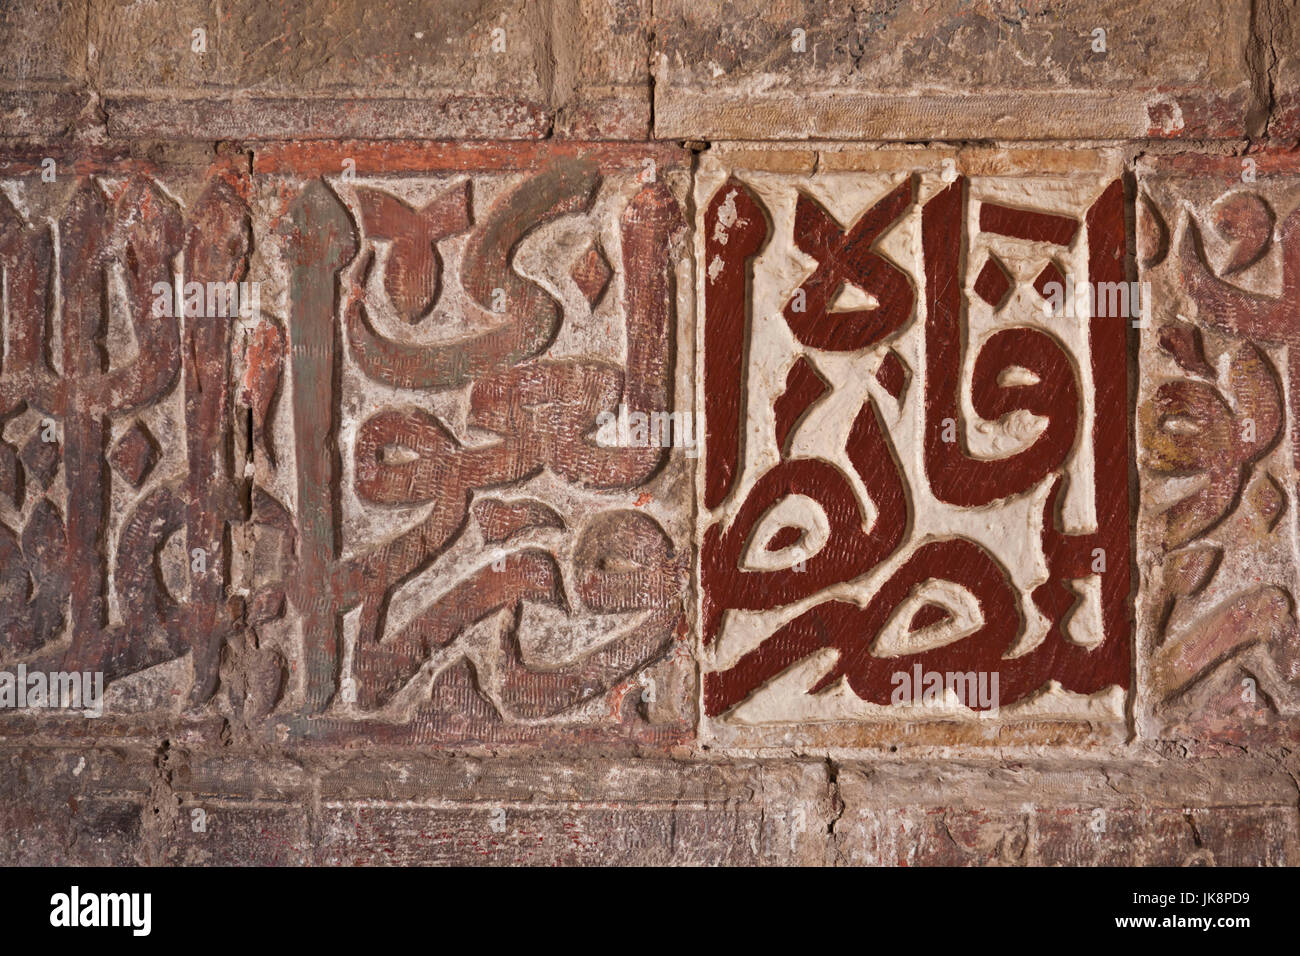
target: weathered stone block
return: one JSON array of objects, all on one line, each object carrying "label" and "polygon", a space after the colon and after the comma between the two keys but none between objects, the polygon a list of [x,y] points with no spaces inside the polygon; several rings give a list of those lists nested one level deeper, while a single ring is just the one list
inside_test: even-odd
[{"label": "weathered stone block", "polygon": [[1196,4],[1154,5],[1128,0],[1083,4],[941,3],[850,4],[831,0],[738,0],[721,5],[671,0],[655,5],[655,134],[666,138],[721,139],[1019,139],[1240,136],[1267,111],[1267,84],[1252,41],[1252,5],[1246,0],[1198,0]]},{"label": "weathered stone block", "polygon": [[841,818],[836,827],[838,849],[846,865],[889,866],[1276,866],[1293,864],[1300,841],[1293,813],[1286,808],[1218,807],[1205,812],[1132,807],[1103,811],[1074,808],[1036,808],[1017,810],[994,807],[974,809],[961,806],[920,811],[902,808],[886,811],[858,811]]},{"label": "weathered stone block", "polygon": [[869,773],[841,766],[836,785],[844,809],[833,824],[832,849],[838,862],[850,865],[1215,866],[1292,864],[1300,850],[1300,832],[1292,806],[1296,788],[1285,772],[1257,760],[1209,760],[1193,764],[1180,759],[1156,764],[1137,762],[1092,764],[1056,761],[1054,766],[929,764],[914,762],[874,768]]},{"label": "weathered stone block", "polygon": [[783,765],[688,766],[671,762],[577,761],[498,766],[502,761],[458,761],[453,767],[355,761],[338,769],[322,782],[319,845],[323,864],[584,865],[805,865],[827,863],[827,827],[836,812],[824,763],[790,762]]},{"label": "weathered stone block", "polygon": [[558,136],[575,138],[640,140],[650,137],[650,61],[651,0],[554,0],[551,15],[551,47],[555,62],[552,103],[555,110],[555,131]]},{"label": "weathered stone block", "polygon": [[1300,167],[1293,153],[1261,153],[1242,158],[1188,155],[1143,159],[1139,165],[1138,252],[1143,282],[1150,283],[1154,314],[1142,334],[1137,445],[1143,504],[1137,527],[1143,588],[1138,610],[1145,659],[1143,724],[1152,734],[1184,736],[1231,745],[1295,739],[1300,698],[1300,636],[1293,611],[1297,569],[1296,510],[1300,373],[1295,351],[1300,342]]},{"label": "weathered stone block", "polygon": [[308,822],[308,810],[301,806],[258,806],[229,801],[219,804],[192,805],[188,802],[181,802],[174,832],[167,838],[160,862],[169,865],[200,866],[302,866],[312,862],[314,850]]},{"label": "weathered stone block", "polygon": [[1127,351],[1130,322],[1117,303],[1101,298],[1095,312],[1063,292],[1088,285],[1128,293],[1122,169],[1115,153],[896,150],[824,152],[814,173],[794,172],[785,153],[723,148],[705,154],[696,178],[696,240],[706,437],[699,522],[704,735],[725,745],[828,746],[975,743],[1092,743],[1123,739],[1131,667]]},{"label": "weathered stone block", "polygon": [[645,139],[649,132],[646,3],[632,0],[613,5],[579,0],[448,3],[431,0],[387,0],[378,4],[340,4],[316,0],[270,5],[256,1],[181,0],[160,13],[159,4],[138,0],[104,0],[96,5],[93,34],[98,53],[98,76],[111,135],[249,139],[351,136],[520,139],[542,138],[552,132],[580,137]]},{"label": "weathered stone block", "polygon": [[57,137],[63,135],[90,103],[91,98],[87,88],[87,56],[86,29],[88,0],[32,0],[19,4],[5,4],[0,10],[0,136]]},{"label": "weathered stone block", "polygon": [[141,832],[148,787],[119,756],[87,748],[80,751],[25,750],[6,752],[0,762],[0,862],[8,866],[98,865],[117,866],[133,864]]}]

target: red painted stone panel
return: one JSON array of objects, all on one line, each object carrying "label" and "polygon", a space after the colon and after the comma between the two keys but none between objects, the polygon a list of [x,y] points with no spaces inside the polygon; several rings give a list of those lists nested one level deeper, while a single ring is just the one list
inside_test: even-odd
[{"label": "red painted stone panel", "polygon": [[840,140],[917,141],[1181,138],[1186,139],[1260,135],[1274,97],[1280,113],[1292,108],[1295,70],[1285,2],[1252,4],[1246,0],[1194,0],[1155,6],[1128,0],[1094,0],[1088,3],[971,3],[964,0],[868,4],[821,0],[733,0],[725,4],[703,4],[689,0],[660,0],[655,4],[654,83],[656,135],[713,140]]},{"label": "red painted stone panel", "polygon": [[0,658],[8,671],[99,673],[106,685],[149,671],[168,671],[164,708],[209,708],[220,683],[223,646],[242,640],[239,613],[230,603],[231,529],[242,520],[241,475],[232,458],[235,330],[230,319],[198,311],[186,321],[172,315],[174,279],[223,288],[246,280],[252,235],[246,166],[222,159],[207,169],[62,156],[45,163],[14,158],[0,168],[7,189],[0,203],[0,260],[4,261],[7,347],[0,379],[0,478],[4,485],[0,503]]},{"label": "red painted stone panel", "polygon": [[[982,740],[1006,724],[1076,720],[1121,728],[1131,669],[1127,350],[1131,321],[1100,305],[1056,309],[1032,283],[1051,262],[1063,263],[1073,282],[1127,287],[1124,187],[1116,157],[1093,153],[1072,169],[1043,171],[1038,153],[1009,154],[1020,175],[965,175],[952,161],[927,153],[876,153],[863,171],[846,167],[813,176],[767,172],[760,153],[743,153],[733,166],[725,151],[707,154],[696,187],[706,438],[700,537],[703,704],[712,734],[727,742],[861,742],[860,724],[938,723],[935,740]],[[981,299],[981,268],[995,262],[1011,288]]]},{"label": "red painted stone panel", "polygon": [[688,184],[683,152],[666,147],[333,145],[274,147],[257,152],[258,229],[274,313],[245,401],[259,412],[264,447],[255,448],[250,602],[268,611],[254,629],[287,663],[289,677],[272,721],[290,735],[334,741],[497,743],[588,735],[669,743],[689,734],[694,707],[686,612],[690,561],[690,392],[681,385],[690,369],[689,318],[682,202]]}]

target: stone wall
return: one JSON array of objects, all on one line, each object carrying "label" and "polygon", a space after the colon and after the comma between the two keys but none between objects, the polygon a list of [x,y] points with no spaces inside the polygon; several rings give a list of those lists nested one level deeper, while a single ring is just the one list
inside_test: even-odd
[{"label": "stone wall", "polygon": [[1300,631],[1296,618],[1300,497],[1300,166],[1300,7],[1290,0],[874,3],[646,0],[33,0],[0,7],[0,307],[0,861],[23,864],[1294,864],[1300,861]]}]

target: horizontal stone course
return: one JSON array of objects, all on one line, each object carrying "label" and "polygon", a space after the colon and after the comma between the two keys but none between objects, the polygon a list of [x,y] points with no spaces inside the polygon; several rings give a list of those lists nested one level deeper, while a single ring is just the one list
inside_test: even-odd
[{"label": "horizontal stone course", "polygon": [[[506,758],[356,757],[326,766],[313,761],[282,764],[250,756],[211,756],[172,747],[163,754],[137,750],[56,754],[6,748],[6,758],[26,768],[26,788],[10,783],[6,792],[5,862],[72,862],[267,865],[447,864],[466,865],[610,864],[911,865],[1281,864],[1296,859],[1295,782],[1285,771],[1250,758],[1105,762],[986,763],[771,761],[691,762],[588,757],[516,760]],[[146,793],[130,793],[116,786],[117,767],[151,784]],[[35,788],[60,798],[58,806],[34,801]]]},{"label": "horizontal stone course", "polygon": [[47,0],[6,15],[0,42],[14,45],[0,73],[0,135],[62,137],[97,128],[122,138],[260,139],[359,136],[452,138],[727,139],[970,140],[1295,138],[1298,134],[1295,9],[1284,0],[1207,0],[1158,8],[1131,0],[1057,6],[944,3],[863,9],[833,0],[805,0],[775,5],[750,0],[714,5],[642,0],[557,0],[450,4],[413,0],[342,6],[314,0],[278,5],[182,0],[163,7],[144,0]]}]

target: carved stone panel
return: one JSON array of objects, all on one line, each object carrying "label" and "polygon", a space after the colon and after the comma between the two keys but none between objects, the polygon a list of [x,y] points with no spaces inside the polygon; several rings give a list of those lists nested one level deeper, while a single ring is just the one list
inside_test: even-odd
[{"label": "carved stone panel", "polygon": [[681,151],[666,147],[371,146],[353,151],[345,144],[261,149],[255,167],[258,248],[268,314],[251,333],[242,395],[253,448],[252,522],[245,547],[251,625],[259,647],[274,647],[289,665],[284,697],[269,719],[284,734],[332,741],[491,744],[580,736],[671,743],[690,734],[696,693],[688,623],[694,434],[691,410],[690,266],[683,207],[689,179]]},{"label": "carved stone panel", "polygon": [[874,151],[809,153],[722,148],[706,153],[695,181],[702,405],[707,426],[699,514],[704,737],[737,746],[1090,742],[1123,740],[1132,666],[1127,345],[1131,320],[1103,298],[1095,310],[1066,293],[1091,287],[1128,289],[1124,190],[1119,158],[1111,153]]},{"label": "carved stone panel", "polygon": [[[105,156],[60,156],[27,160],[13,155],[0,164],[0,259],[4,280],[5,349],[0,377],[0,661],[7,675],[41,675],[42,701],[3,699],[5,727],[17,729],[30,722],[82,734],[89,684],[54,707],[56,674],[97,675],[104,692],[94,709],[121,716],[144,712],[214,714],[227,649],[244,641],[239,601],[232,598],[233,533],[243,520],[244,476],[232,414],[238,344],[238,297],[226,303],[225,292],[247,287],[252,232],[246,163],[220,160],[210,166],[163,167]],[[221,302],[215,312],[204,294],[186,301],[185,288],[212,289]]]},{"label": "carved stone panel", "polygon": [[1187,737],[1229,745],[1295,737],[1300,703],[1300,635],[1295,620],[1297,435],[1300,388],[1300,168],[1293,155],[1264,153],[1243,158],[1186,155],[1143,160],[1138,167],[1138,252],[1143,280],[1151,285],[1156,311],[1143,334],[1137,444],[1143,504],[1138,525],[1143,586],[1139,609],[1144,657],[1144,727],[1153,735]]}]

